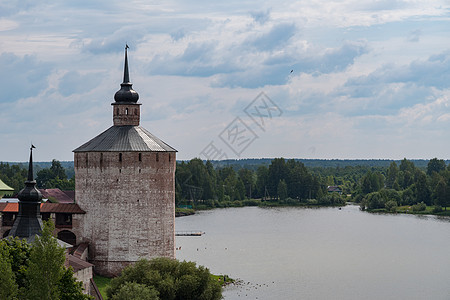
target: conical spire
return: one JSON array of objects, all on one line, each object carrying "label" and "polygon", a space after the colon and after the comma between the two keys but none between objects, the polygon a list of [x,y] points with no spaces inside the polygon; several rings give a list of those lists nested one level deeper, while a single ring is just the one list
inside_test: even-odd
[{"label": "conical spire", "polygon": [[42,220],[40,214],[40,203],[42,199],[42,194],[36,187],[36,182],[33,177],[33,168],[32,151],[35,147],[31,144],[30,152],[30,156],[27,181],[25,181],[25,188],[20,191],[18,195],[19,203],[19,213],[9,234],[9,236],[24,238],[29,242],[33,241],[36,235],[40,235],[42,228]]},{"label": "conical spire", "polygon": [[33,163],[32,152],[35,147],[34,145],[31,145],[30,150],[30,155],[27,181],[25,183],[25,188],[20,191],[18,195],[18,199],[22,201],[36,202],[40,202],[42,199],[42,195],[40,191],[36,188],[36,182],[33,177]]},{"label": "conical spire", "polygon": [[30,154],[29,165],[28,176],[27,180],[30,182],[34,180],[33,175],[33,165],[32,152],[34,147],[35,149],[35,147],[32,143],[30,149]]},{"label": "conical spire", "polygon": [[135,103],[138,101],[139,97],[138,93],[132,89],[132,84],[129,79],[129,75],[128,62],[127,53],[128,45],[126,45],[125,50],[125,59],[124,70],[123,83],[121,84],[121,88],[120,90],[116,92],[115,97],[114,95],[115,102]]},{"label": "conical spire", "polygon": [[128,45],[126,45],[125,50],[125,59],[124,70],[124,74],[123,83],[130,83],[129,76],[128,64],[127,53],[127,49],[129,48]]}]

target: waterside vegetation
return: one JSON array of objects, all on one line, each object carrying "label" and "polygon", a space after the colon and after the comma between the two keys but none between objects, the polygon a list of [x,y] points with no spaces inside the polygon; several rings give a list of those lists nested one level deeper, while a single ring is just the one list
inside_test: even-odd
[{"label": "waterside vegetation", "polygon": [[[445,160],[435,158],[428,160],[356,160],[306,160],[277,158],[273,159],[253,159],[218,161],[206,161],[196,158],[189,161],[178,161],[175,180],[176,216],[191,215],[195,210],[217,208],[251,206],[341,206],[348,202],[358,203],[362,210],[373,212],[407,213],[424,214],[449,215],[450,197],[450,167]],[[73,168],[68,167],[71,163],[54,160],[50,163],[40,163],[36,172],[38,188],[59,188],[63,190],[70,190],[74,188]],[[21,189],[26,178],[26,171],[21,164],[0,163],[0,178],[8,185],[14,188],[16,193]]]}]

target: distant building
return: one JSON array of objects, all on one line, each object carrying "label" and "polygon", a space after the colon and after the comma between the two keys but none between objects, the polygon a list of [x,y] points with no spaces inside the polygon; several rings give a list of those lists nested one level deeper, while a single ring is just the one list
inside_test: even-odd
[{"label": "distant building", "polygon": [[14,192],[14,189],[5,184],[0,178],[0,200],[3,196],[11,194]]},{"label": "distant building", "polygon": [[342,189],[338,186],[328,186],[327,190],[329,194],[330,193],[338,193],[340,196],[342,193]]}]

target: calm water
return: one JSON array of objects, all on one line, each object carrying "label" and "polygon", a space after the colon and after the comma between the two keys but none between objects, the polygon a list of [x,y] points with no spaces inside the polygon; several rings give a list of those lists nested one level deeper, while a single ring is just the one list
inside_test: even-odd
[{"label": "calm water", "polygon": [[176,219],[176,231],[199,230],[207,233],[201,237],[176,237],[177,247],[182,247],[176,253],[178,259],[194,261],[209,268],[213,274],[225,274],[242,280],[243,284],[225,288],[224,299],[450,299],[450,218],[371,214],[359,211],[358,206],[348,206],[341,209],[332,208],[308,209],[304,208],[260,208],[254,207],[218,209]]}]

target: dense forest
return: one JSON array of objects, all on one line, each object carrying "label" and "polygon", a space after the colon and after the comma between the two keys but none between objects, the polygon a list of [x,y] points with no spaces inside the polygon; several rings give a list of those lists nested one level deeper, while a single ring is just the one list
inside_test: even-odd
[{"label": "dense forest", "polygon": [[[252,159],[217,161],[206,161],[196,158],[189,161],[178,161],[176,173],[176,203],[180,206],[192,206],[197,208],[251,205],[342,205],[349,201],[358,202],[363,210],[399,211],[403,209],[417,211],[432,210],[437,213],[450,206],[450,167],[446,161],[436,158],[429,160],[409,160],[405,159],[397,161],[389,160],[309,160],[276,158],[272,159]],[[54,160],[50,163],[36,163],[35,170],[38,188],[59,188],[63,190],[74,190],[73,163]],[[25,168],[26,164],[0,163],[0,177],[5,183],[14,188],[16,193],[23,187],[27,172]],[[343,194],[328,192],[328,186],[338,186]]]}]

